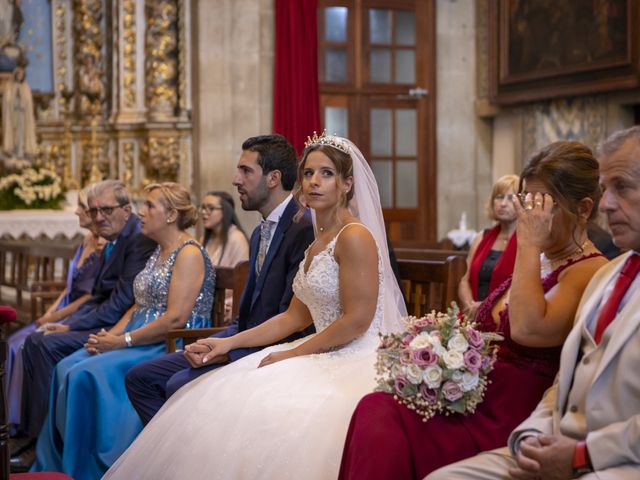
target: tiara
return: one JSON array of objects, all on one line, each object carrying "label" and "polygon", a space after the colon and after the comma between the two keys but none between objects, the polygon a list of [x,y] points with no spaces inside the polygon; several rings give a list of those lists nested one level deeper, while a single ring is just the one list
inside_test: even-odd
[{"label": "tiara", "polygon": [[326,130],[323,130],[322,134],[319,137],[315,131],[314,132],[313,136],[308,136],[305,142],[305,149],[313,146],[320,145],[324,145],[329,146],[335,148],[348,155],[351,155],[351,149],[347,142],[340,138],[334,135],[327,135]]}]

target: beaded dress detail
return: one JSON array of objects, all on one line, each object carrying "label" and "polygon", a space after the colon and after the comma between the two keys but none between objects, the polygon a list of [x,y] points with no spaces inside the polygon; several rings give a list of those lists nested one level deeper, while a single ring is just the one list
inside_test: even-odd
[{"label": "beaded dress detail", "polygon": [[[188,240],[174,250],[164,261],[160,261],[160,247],[157,248],[147,262],[144,268],[136,277],[133,285],[134,295],[137,307],[125,331],[132,331],[154,320],[166,311],[170,284],[174,265],[180,251],[187,245],[193,245],[199,248],[205,259],[209,260],[205,249],[194,240]],[[205,261],[205,275],[203,283],[197,298],[191,315],[183,328],[204,328],[209,327],[215,286],[215,271],[210,261]]]},{"label": "beaded dress detail", "polygon": [[[375,387],[375,364],[378,328],[382,317],[382,276],[379,268],[379,292],[376,311],[370,327],[364,335],[344,346],[325,353],[296,356],[258,369],[259,362],[270,353],[290,349],[309,340],[311,336],[289,343],[272,346],[208,373],[186,385],[170,398],[129,449],[107,473],[104,479],[161,479],[165,478],[216,479],[291,479],[324,480],[337,477],[343,445],[351,415],[358,401]],[[342,307],[340,303],[339,266],[334,256],[334,249],[340,233],[322,251],[314,256],[305,272],[307,252],[293,283],[296,297],[308,307],[317,330],[321,332],[342,315]]]}]

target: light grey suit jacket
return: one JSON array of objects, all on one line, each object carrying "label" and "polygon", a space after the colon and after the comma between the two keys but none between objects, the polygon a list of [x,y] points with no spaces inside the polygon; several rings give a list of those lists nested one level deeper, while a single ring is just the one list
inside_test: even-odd
[{"label": "light grey suit jacket", "polygon": [[602,349],[600,361],[590,367],[595,368],[590,385],[572,385],[576,363],[580,350],[585,322],[591,312],[599,306],[606,284],[617,276],[630,253],[621,256],[598,270],[585,290],[576,315],[576,322],[563,347],[558,375],[554,384],[545,394],[535,411],[512,434],[509,440],[510,447],[524,430],[536,430],[549,434],[563,434],[560,424],[567,407],[567,399],[572,388],[584,387],[587,393],[585,403],[585,429],[584,433],[594,469],[598,471],[626,464],[635,464],[638,468],[631,478],[640,478],[640,290],[634,292],[596,348]]}]

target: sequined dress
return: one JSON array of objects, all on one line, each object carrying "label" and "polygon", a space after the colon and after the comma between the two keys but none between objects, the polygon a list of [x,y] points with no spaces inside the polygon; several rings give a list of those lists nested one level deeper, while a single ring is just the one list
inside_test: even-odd
[{"label": "sequined dress", "polygon": [[[153,344],[120,349],[94,356],[81,349],[58,363],[54,371],[49,404],[49,413],[37,442],[37,459],[31,471],[61,471],[77,479],[99,479],[136,437],[143,427],[139,418],[129,401],[125,389],[124,378],[127,371],[136,364],[158,357],[165,353],[165,346],[162,342]],[[159,260],[159,247],[150,258],[145,267],[134,280],[135,309],[124,331],[133,331],[153,321],[166,311],[172,270],[179,252],[185,245],[194,244],[200,249],[205,267],[205,275],[194,308],[185,328],[209,327],[213,297],[215,272],[205,249],[192,240],[182,244],[163,261]]]},{"label": "sequined dress", "polygon": [[[374,365],[382,307],[383,284],[381,275],[376,312],[371,325],[365,334],[344,347],[326,353],[294,357],[258,369],[258,364],[268,353],[292,348],[309,338],[270,347],[200,377],[175,393],[105,477],[109,479],[262,479],[336,479],[343,444],[351,414],[359,399],[374,388]],[[313,258],[306,273],[304,269],[306,254],[293,283],[295,295],[309,308],[316,330],[320,332],[341,316],[339,266],[333,256],[337,236]]]}]

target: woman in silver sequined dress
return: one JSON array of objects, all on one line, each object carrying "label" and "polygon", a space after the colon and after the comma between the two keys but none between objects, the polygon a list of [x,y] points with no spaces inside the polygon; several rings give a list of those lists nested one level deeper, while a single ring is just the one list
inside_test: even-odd
[{"label": "woman in silver sequined dress", "polygon": [[62,471],[78,479],[99,478],[128,446],[143,427],[126,394],[124,380],[126,373],[132,366],[163,354],[165,333],[172,328],[196,328],[209,326],[214,286],[214,270],[206,251],[184,230],[195,223],[197,211],[185,189],[174,183],[148,185],[146,199],[140,213],[142,232],[158,243],[158,247],[134,282],[135,303],[117,324],[108,332],[104,330],[90,337],[85,347],[57,364],[52,382],[49,413],[37,444],[37,458],[33,471]]}]

